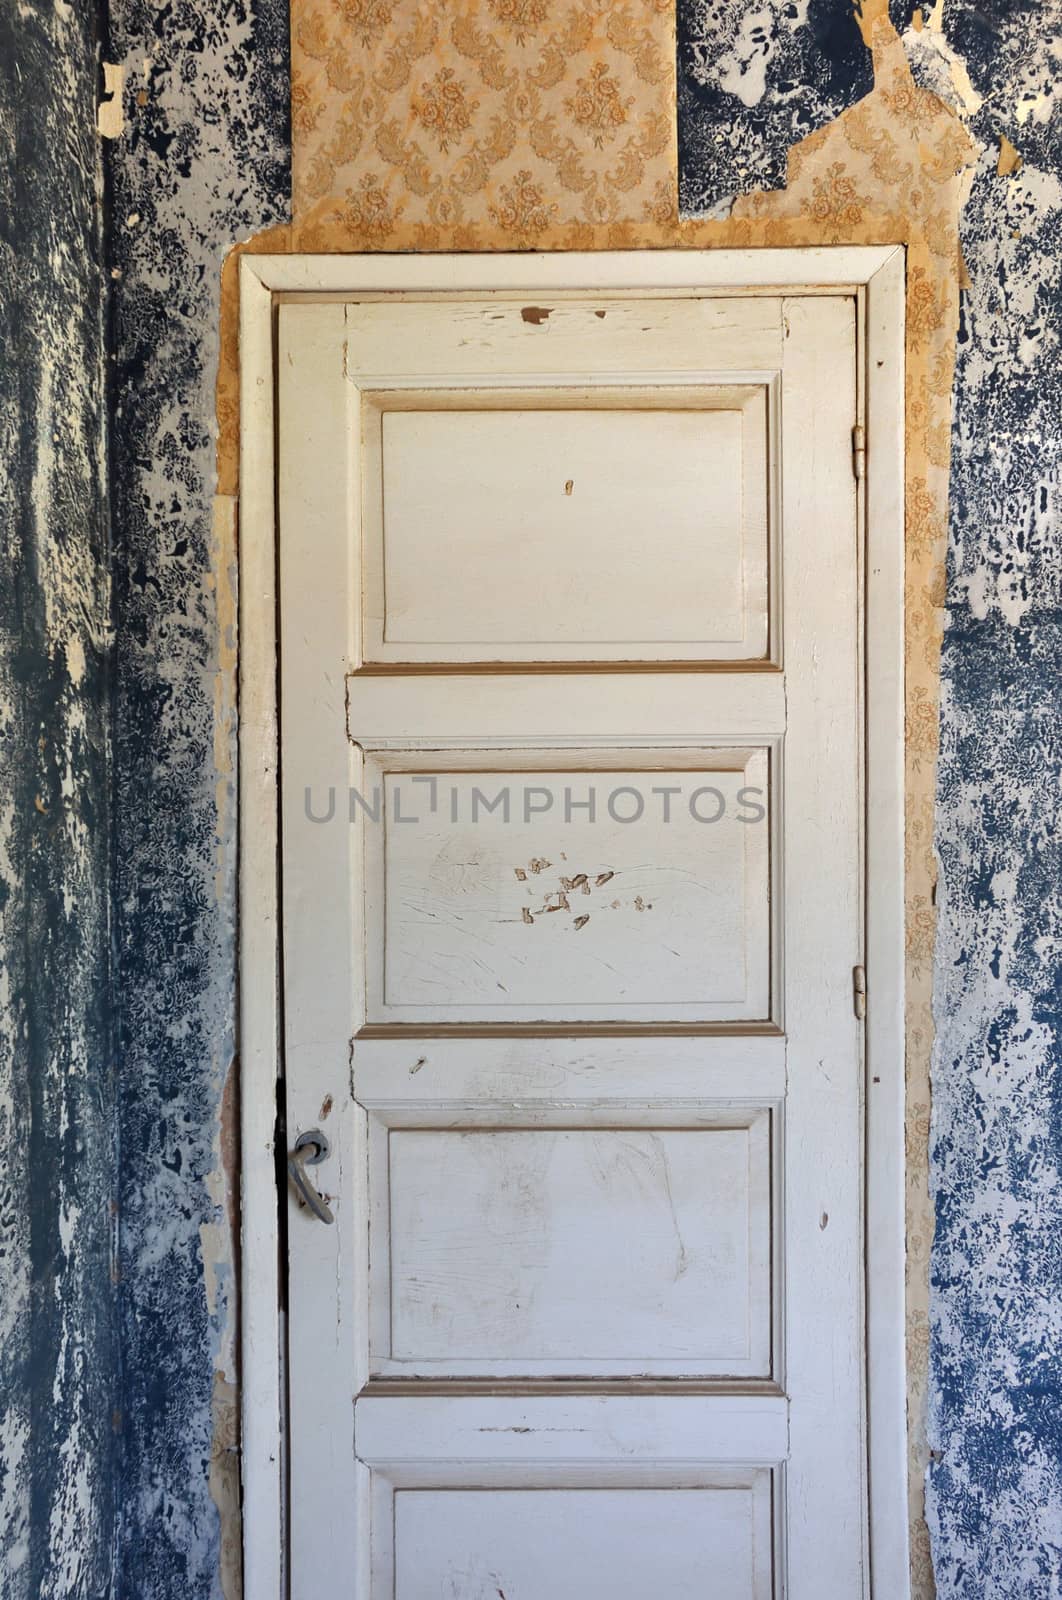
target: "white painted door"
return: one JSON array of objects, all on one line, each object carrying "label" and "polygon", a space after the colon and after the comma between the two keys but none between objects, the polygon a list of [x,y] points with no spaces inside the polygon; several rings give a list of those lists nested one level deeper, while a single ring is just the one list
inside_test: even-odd
[{"label": "white painted door", "polygon": [[320,1129],[330,1154],[309,1170],[336,1217],[328,1227],[292,1198],[288,1230],[292,1596],[303,1600],[855,1600],[865,1583],[861,1203],[861,1029],[853,1007],[853,970],[862,960],[858,537],[851,440],[857,405],[855,300],[842,296],[572,294],[535,306],[518,296],[380,295],[354,303],[282,304],[279,319],[279,488],[284,1036],[289,1138]]}]

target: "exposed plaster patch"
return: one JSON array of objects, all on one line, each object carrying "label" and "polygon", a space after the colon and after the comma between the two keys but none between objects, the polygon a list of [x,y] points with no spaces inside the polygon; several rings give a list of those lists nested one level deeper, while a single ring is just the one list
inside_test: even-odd
[{"label": "exposed plaster patch", "polygon": [[981,109],[983,100],[971,81],[966,62],[952,47],[934,22],[920,28],[913,25],[903,35],[904,47],[915,79],[923,87],[929,89],[959,113],[969,117]]},{"label": "exposed plaster patch", "polygon": [[1022,163],[1022,158],[1019,152],[1006,136],[1002,135],[1000,139],[1000,146],[997,164],[997,175],[1006,176],[1018,170]]},{"label": "exposed plaster patch", "polygon": [[66,664],[71,683],[74,688],[80,688],[85,678],[86,666],[86,658],[84,644],[79,635],[72,635],[66,639],[65,644]]},{"label": "exposed plaster patch", "polygon": [[123,89],[126,70],[123,65],[105,62],[102,66],[104,77],[103,95],[97,109],[97,128],[102,137],[112,139],[120,137],[124,129]]},{"label": "exposed plaster patch", "polygon": [[218,1562],[218,1577],[223,1600],[242,1600],[242,1535],[240,1471],[239,1396],[236,1382],[216,1370],[211,1398],[212,1444],[208,1480],[211,1497],[218,1510],[221,1529],[221,1537]]}]

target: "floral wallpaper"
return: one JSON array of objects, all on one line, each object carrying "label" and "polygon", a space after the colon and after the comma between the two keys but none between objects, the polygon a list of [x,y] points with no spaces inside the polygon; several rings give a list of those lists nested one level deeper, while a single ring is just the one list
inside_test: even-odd
[{"label": "floral wallpaper", "polygon": [[433,248],[446,234],[451,248],[476,249],[490,235],[503,237],[512,248],[534,247],[562,223],[598,224],[673,215],[675,187],[673,16],[670,0],[577,0],[459,0],[445,6],[390,0],[299,0],[293,27],[293,203],[311,238],[314,223],[338,224],[384,245],[400,225],[420,248]]}]

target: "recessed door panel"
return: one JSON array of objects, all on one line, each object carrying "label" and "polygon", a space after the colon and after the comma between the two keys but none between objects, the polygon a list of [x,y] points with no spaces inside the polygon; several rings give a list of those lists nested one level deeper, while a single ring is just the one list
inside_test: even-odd
[{"label": "recessed door panel", "polygon": [[371,1022],[581,1021],[766,1019],[770,1013],[770,809],[768,753],[762,749],[685,752],[686,766],[676,766],[671,752],[653,751],[622,767],[620,754],[570,752],[562,770],[557,752],[496,752],[493,760],[455,750],[430,773],[393,754],[366,761],[366,849],[368,1015]]},{"label": "recessed door panel", "polygon": [[377,1116],[370,1121],[369,1171],[372,1196],[369,1295],[374,1308],[372,1371],[386,1376],[488,1377],[645,1374],[770,1376],[771,1359],[770,1237],[773,1192],[767,1110],[688,1119],[692,1126],[646,1126],[646,1114],[612,1112],[585,1126],[389,1126]]},{"label": "recessed door panel", "polygon": [[397,1489],[393,1496],[393,1551],[378,1555],[379,1590],[402,1600],[560,1600],[645,1600],[658,1593],[672,1600],[767,1600],[770,1595],[770,1487],[762,1474],[751,1482],[712,1487],[622,1487]]},{"label": "recessed door panel", "polygon": [[367,661],[755,660],[768,648],[767,389],[692,386],[685,389],[574,390],[520,389],[484,397],[455,389],[375,395],[363,405],[363,491],[365,647]]}]

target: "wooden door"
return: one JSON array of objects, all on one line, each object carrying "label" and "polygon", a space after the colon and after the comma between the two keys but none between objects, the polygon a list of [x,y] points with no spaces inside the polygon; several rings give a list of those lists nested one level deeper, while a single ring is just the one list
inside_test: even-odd
[{"label": "wooden door", "polygon": [[586,294],[529,306],[516,296],[376,295],[355,303],[282,304],[279,319],[279,494],[284,1042],[289,1139],[319,1128],[330,1152],[311,1172],[336,1215],[329,1227],[292,1199],[288,1215],[291,1561],[294,1600],[768,1600],[853,1600],[865,1586],[861,1198],[861,1029],[853,1003],[853,970],[862,962],[858,539],[851,433],[856,419],[855,301],[845,296]]}]

